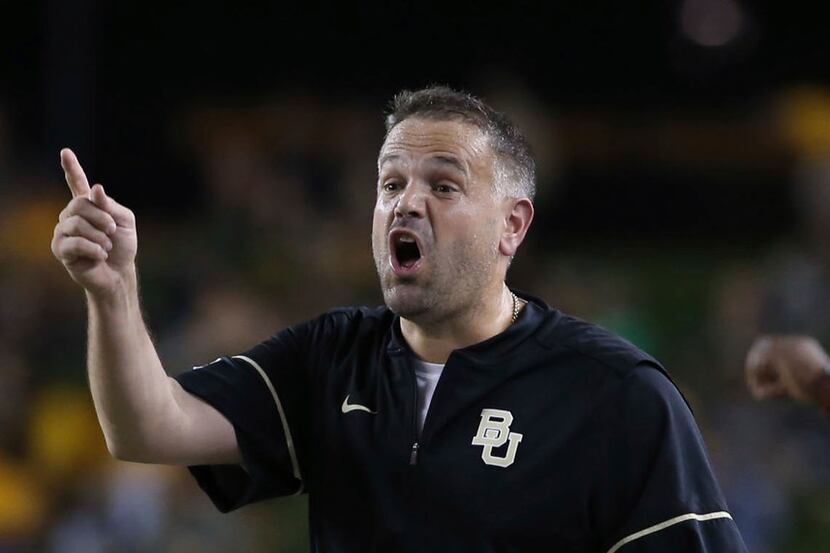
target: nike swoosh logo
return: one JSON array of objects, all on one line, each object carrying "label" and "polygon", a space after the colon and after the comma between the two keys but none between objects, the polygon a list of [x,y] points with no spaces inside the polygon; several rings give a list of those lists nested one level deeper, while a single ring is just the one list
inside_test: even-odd
[{"label": "nike swoosh logo", "polygon": [[363,405],[357,404],[348,404],[349,395],[347,395],[341,407],[342,413],[347,413],[353,411],[364,411],[371,414],[377,414],[377,411],[372,411],[367,407]]}]

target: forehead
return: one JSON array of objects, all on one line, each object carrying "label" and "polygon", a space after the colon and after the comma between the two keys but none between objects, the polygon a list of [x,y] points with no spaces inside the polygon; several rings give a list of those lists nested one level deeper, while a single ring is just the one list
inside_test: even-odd
[{"label": "forehead", "polygon": [[435,157],[451,157],[471,167],[491,164],[494,158],[487,135],[473,124],[460,121],[435,120],[420,118],[410,118],[396,125],[389,133],[381,148],[378,160],[407,161]]}]

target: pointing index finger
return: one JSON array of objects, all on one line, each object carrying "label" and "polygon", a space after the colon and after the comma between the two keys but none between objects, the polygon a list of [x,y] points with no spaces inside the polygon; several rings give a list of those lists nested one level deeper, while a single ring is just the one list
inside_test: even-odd
[{"label": "pointing index finger", "polygon": [[63,148],[60,153],[61,165],[65,173],[65,178],[73,197],[85,196],[89,194],[90,188],[87,178],[76,156],[72,150],[68,148]]}]

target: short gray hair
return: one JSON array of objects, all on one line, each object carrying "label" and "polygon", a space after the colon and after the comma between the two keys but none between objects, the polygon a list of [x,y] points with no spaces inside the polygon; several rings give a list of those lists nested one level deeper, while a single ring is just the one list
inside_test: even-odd
[{"label": "short gray hair", "polygon": [[468,93],[454,90],[448,87],[435,85],[415,91],[404,90],[397,94],[391,102],[385,119],[387,137],[394,127],[408,118],[417,117],[436,120],[459,120],[474,125],[487,136],[497,159],[495,181],[496,191],[507,197],[526,197],[532,200],[536,192],[536,164],[528,142],[519,129],[503,114],[491,108],[481,100]]}]

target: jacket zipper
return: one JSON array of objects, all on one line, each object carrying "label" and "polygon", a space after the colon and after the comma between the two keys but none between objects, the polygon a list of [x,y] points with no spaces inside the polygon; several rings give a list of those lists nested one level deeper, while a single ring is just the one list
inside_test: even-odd
[{"label": "jacket zipper", "polygon": [[414,368],[409,364],[408,368],[412,378],[413,389],[414,391],[413,395],[412,428],[413,441],[410,452],[409,465],[413,466],[417,465],[418,450],[420,446],[418,440],[417,418],[418,414],[418,386]]}]

